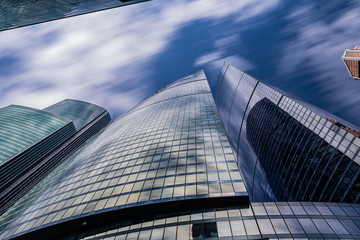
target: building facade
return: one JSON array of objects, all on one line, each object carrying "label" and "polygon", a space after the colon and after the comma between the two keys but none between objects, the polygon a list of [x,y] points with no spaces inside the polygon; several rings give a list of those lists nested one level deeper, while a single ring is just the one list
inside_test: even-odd
[{"label": "building facade", "polygon": [[360,193],[360,135],[359,128],[348,123],[328,113],[272,87],[246,74],[225,63],[219,77],[216,97],[218,109],[240,168],[244,176],[247,188],[251,199],[255,201],[267,201],[271,200],[288,201],[315,201],[359,203]]},{"label": "building facade", "polygon": [[0,214],[4,212],[38,182],[54,167],[70,154],[71,154],[78,148],[88,139],[108,124],[110,120],[109,113],[104,109],[98,106],[88,103],[75,100],[64,100],[45,109],[41,110],[20,106],[11,105],[0,109],[0,126],[1,130],[0,135],[0,155],[1,159],[0,172]]},{"label": "building facade", "polygon": [[343,60],[351,77],[358,80],[360,79],[360,46],[356,46],[355,48],[351,49],[346,49],[342,57]]},{"label": "building facade", "polygon": [[217,239],[221,240],[234,239],[255,239],[259,240],[280,239],[288,240],[301,239],[360,239],[359,205],[351,204],[296,202],[258,202],[256,203],[246,204],[222,208],[209,207],[197,208],[188,208],[187,211],[177,212],[168,211],[162,215],[135,218],[130,221],[117,221],[111,226],[99,228],[95,228],[90,231],[79,231],[77,235],[73,235],[74,239],[142,239],[146,240],[169,239]]},{"label": "building facade", "polygon": [[244,180],[240,172],[203,71],[199,71],[176,81],[157,92],[117,119],[102,132],[96,135],[83,147],[61,164],[4,214],[0,220],[0,238],[7,239],[214,239],[329,239],[360,239],[360,206],[356,204],[319,203],[301,202],[267,202],[250,203]]},{"label": "building facade", "polygon": [[[120,214],[125,216],[155,211],[159,214],[165,210],[173,208],[177,211],[188,209],[189,204],[195,206],[219,206],[241,202],[248,203],[248,197],[242,177],[239,171],[217,112],[204,72],[198,72],[192,75],[177,81],[158,92],[115,121],[90,144],[85,147],[78,154],[66,168],[59,178],[53,180],[52,185],[45,190],[15,221],[8,225],[8,229],[3,237],[22,235],[29,238],[28,234],[37,234],[35,238],[43,236],[42,231],[60,233],[51,229],[56,228],[69,229],[69,233],[85,222],[87,226],[99,224],[99,219],[103,219],[103,223],[114,218]],[[25,205],[32,201],[28,197]]]},{"label": "building facade", "polygon": [[65,18],[107,9],[124,6],[126,5],[139,3],[148,0],[65,0],[54,0],[50,1],[44,0],[32,0],[26,1],[8,0],[1,2],[0,23],[0,31],[16,28],[39,23]]}]

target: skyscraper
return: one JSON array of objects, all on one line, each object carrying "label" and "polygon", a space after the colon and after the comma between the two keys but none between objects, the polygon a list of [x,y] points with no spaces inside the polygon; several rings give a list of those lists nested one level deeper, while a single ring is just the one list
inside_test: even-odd
[{"label": "skyscraper", "polygon": [[356,204],[281,202],[250,203],[242,175],[239,170],[203,71],[199,71],[176,81],[157,92],[117,119],[76,153],[61,164],[10,209],[0,220],[2,230],[0,237],[7,239],[153,239],[234,239],[268,239],[311,238],[316,239],[360,238],[360,206]]},{"label": "skyscraper", "polygon": [[[87,226],[98,225],[101,218],[103,224],[119,215],[141,216],[146,213],[164,214],[170,209],[177,211],[187,210],[190,206],[225,206],[240,202],[248,203],[248,195],[215,107],[207,81],[203,72],[199,72],[175,82],[144,101],[114,122],[73,160],[58,179],[54,179],[54,183],[30,206],[14,224],[10,231],[10,234],[27,233],[36,238],[43,235],[41,231],[60,233],[49,229],[64,229],[63,223],[69,231],[63,234],[70,234],[85,221]],[[27,217],[35,213],[36,217],[31,220]],[[34,232],[38,228],[43,229]]]},{"label": "skyscraper", "polygon": [[100,1],[92,0],[54,0],[50,1],[44,0],[30,0],[26,1],[10,0],[5,1],[1,1],[0,24],[0,31],[25,26],[59,19],[93,12],[138,3],[149,0],[98,0]]},{"label": "skyscraper", "polygon": [[11,105],[0,109],[0,156],[1,160],[0,171],[0,213],[2,213],[22,196],[47,174],[47,172],[84,143],[89,138],[107,125],[110,120],[109,113],[104,109],[98,106],[85,102],[74,100],[64,100],[45,109],[41,110],[20,106]]},{"label": "skyscraper", "polygon": [[360,129],[328,113],[272,87],[225,63],[219,77],[217,88],[217,105],[232,147],[245,180],[251,199],[257,201],[271,200],[290,201],[325,201],[359,203],[360,193]]},{"label": "skyscraper", "polygon": [[360,46],[357,46],[353,49],[349,49],[345,50],[343,55],[342,58],[347,68],[350,75],[351,76],[356,79],[360,79],[360,65],[359,67],[360,59]]}]

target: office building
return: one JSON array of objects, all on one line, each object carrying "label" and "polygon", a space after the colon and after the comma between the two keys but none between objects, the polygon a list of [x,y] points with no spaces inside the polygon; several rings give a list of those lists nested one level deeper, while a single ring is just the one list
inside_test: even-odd
[{"label": "office building", "polygon": [[[64,234],[73,234],[80,224],[86,223],[86,227],[105,223],[111,220],[118,219],[119,215],[135,217],[137,215],[142,216],[146,213],[163,214],[168,210],[181,211],[187,210],[190,206],[225,206],[237,203],[248,203],[248,196],[242,179],[217,112],[204,72],[199,72],[175,82],[141,103],[115,121],[91,143],[84,147],[71,163],[64,162],[68,167],[59,166],[63,172],[39,197],[32,193],[35,200],[9,228],[8,235],[26,234],[23,237],[36,238],[44,235],[42,232],[59,234],[59,229],[69,229]],[[31,201],[27,198],[26,205]],[[29,217],[36,214],[35,218]]]},{"label": "office building", "polygon": [[360,61],[360,46],[357,46],[353,49],[349,49],[345,50],[343,55],[342,58],[344,62],[351,77],[358,80],[360,79],[360,69],[359,65]]},{"label": "office building", "polygon": [[281,202],[250,203],[242,175],[239,170],[205,76],[202,70],[176,81],[149,97],[113,122],[102,132],[93,137],[86,145],[61,164],[10,209],[0,220],[1,233],[0,237],[6,239],[189,239],[285,239],[299,238],[326,239],[360,238],[360,206],[356,204]]},{"label": "office building", "polygon": [[104,109],[98,106],[85,102],[74,100],[64,100],[45,109],[41,110],[21,106],[11,105],[0,109],[0,160],[0,211],[1,215],[5,211],[46,175],[49,171],[80,146],[88,139],[108,124],[110,117],[108,112]]},{"label": "office building", "polygon": [[217,88],[217,106],[239,165],[240,170],[243,174],[250,197],[254,201],[314,201],[360,203],[360,150],[360,129],[328,113],[272,87],[240,71],[228,64],[224,64],[219,77]]},{"label": "office building", "polygon": [[123,6],[139,3],[148,0],[54,0],[50,1],[46,0],[30,0],[26,1],[14,0],[9,0],[5,1],[1,1],[0,22],[0,31],[21,27],[25,26],[74,16]]}]

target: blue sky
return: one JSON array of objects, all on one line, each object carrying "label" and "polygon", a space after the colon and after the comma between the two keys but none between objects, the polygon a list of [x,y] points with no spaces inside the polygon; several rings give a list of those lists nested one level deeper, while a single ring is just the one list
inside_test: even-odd
[{"label": "blue sky", "polygon": [[259,79],[269,83],[355,124],[360,126],[360,81],[353,80],[347,72],[341,58],[344,49],[360,45],[360,3],[356,1],[300,1],[294,2],[278,0],[228,0],[224,1],[212,0],[153,0],[148,2],[2,32],[0,34],[0,107],[13,104],[42,108],[66,98],[73,98],[91,102],[107,108],[114,119],[160,88],[181,77],[201,69],[205,71],[214,90],[218,74],[224,60]]}]

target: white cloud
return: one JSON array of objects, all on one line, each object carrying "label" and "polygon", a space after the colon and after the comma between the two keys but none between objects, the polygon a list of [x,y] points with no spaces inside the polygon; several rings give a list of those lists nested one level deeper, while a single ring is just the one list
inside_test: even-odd
[{"label": "white cloud", "polygon": [[193,65],[197,67],[203,65],[207,64],[220,58],[221,58],[222,53],[220,52],[212,52],[214,53],[210,53],[197,58],[194,63]]},{"label": "white cloud", "polygon": [[239,42],[239,38],[240,38],[239,34],[232,34],[232,35],[222,38],[219,39],[215,41],[214,45],[219,48],[225,47],[229,47],[233,45],[234,44]]},{"label": "white cloud", "polygon": [[[197,20],[207,19],[220,20],[224,17],[234,14],[239,14],[246,18],[265,10],[267,6],[272,6],[279,1],[267,0],[260,2],[264,9],[260,11],[254,2],[249,0],[243,1],[234,0],[230,1],[204,0],[191,1],[181,0],[174,1],[162,0],[155,0],[130,6],[85,15],[8,31],[0,33],[0,60],[6,61],[7,55],[16,58],[18,62],[10,69],[0,69],[0,106],[11,104],[27,105],[38,108],[42,108],[65,98],[73,98],[92,102],[118,113],[126,111],[148,95],[152,82],[149,78],[152,72],[151,63],[152,59],[163,52],[172,40],[177,30]],[[196,64],[200,65],[221,58],[221,52],[215,52],[197,59]],[[234,41],[230,36],[215,43],[219,48],[222,43]],[[245,65],[244,61],[234,56],[233,60]]]},{"label": "white cloud", "polygon": [[245,6],[244,7],[244,11],[242,11],[237,19],[237,21],[242,21],[249,18],[254,17],[258,15],[265,13],[263,12],[268,12],[274,9],[278,5],[280,1],[278,0],[271,0],[265,1],[259,0],[255,0],[253,1],[247,2]]}]

